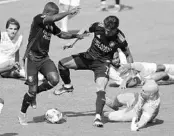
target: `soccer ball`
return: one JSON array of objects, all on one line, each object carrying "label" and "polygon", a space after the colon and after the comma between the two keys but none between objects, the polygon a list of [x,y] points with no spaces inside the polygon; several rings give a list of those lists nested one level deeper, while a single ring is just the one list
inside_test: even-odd
[{"label": "soccer ball", "polygon": [[45,118],[47,122],[54,124],[58,123],[63,119],[63,115],[62,112],[61,112],[57,109],[56,108],[52,108],[52,109],[47,110],[45,114]]}]

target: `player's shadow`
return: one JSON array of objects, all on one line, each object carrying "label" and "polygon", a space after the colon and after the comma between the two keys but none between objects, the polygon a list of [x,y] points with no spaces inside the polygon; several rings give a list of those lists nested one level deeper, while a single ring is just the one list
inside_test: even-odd
[{"label": "player's shadow", "polygon": [[[29,123],[38,123],[47,122],[45,118],[45,115],[41,115],[39,116],[33,117],[33,120],[28,122]],[[63,118],[59,123],[56,124],[61,124],[67,121],[66,120],[66,119]]]},{"label": "player's shadow", "polygon": [[147,128],[153,126],[160,125],[164,123],[164,120],[158,119],[157,118],[155,119],[151,122],[147,123],[147,125],[143,128]]},{"label": "player's shadow", "polygon": [[[160,125],[164,123],[164,121],[159,119],[155,119],[151,122],[147,123],[147,125],[146,125],[142,128],[146,128],[151,127],[156,125]],[[123,124],[123,121],[112,121],[108,120],[108,118],[107,117],[103,117],[103,122],[104,124],[109,123],[118,123],[122,122]],[[130,121],[124,121],[125,123],[128,122],[130,123]]]},{"label": "player's shadow", "polygon": [[14,136],[19,134],[17,133],[3,133],[5,134],[0,134],[0,136]]},{"label": "player's shadow", "polygon": [[79,112],[65,111],[67,112],[62,112],[68,117],[72,117],[85,116],[94,116],[95,115],[95,111],[91,111]]},{"label": "player's shadow", "polygon": [[[121,5],[120,11],[132,10],[134,8],[131,6],[121,4],[120,7]],[[112,10],[113,9],[116,7],[113,5],[108,5],[108,9]]]},{"label": "player's shadow", "polygon": [[[67,117],[71,117],[86,116],[94,116],[95,115],[95,111],[90,111],[80,112],[66,111],[62,113],[64,114],[63,115]],[[28,122],[29,123],[39,123],[47,121],[45,119],[45,115],[42,115],[40,116],[33,117],[33,120]],[[66,120],[65,120],[60,123],[62,123],[66,122]]]},{"label": "player's shadow", "polygon": [[118,87],[120,86],[115,83],[111,83],[110,82],[109,87]]}]

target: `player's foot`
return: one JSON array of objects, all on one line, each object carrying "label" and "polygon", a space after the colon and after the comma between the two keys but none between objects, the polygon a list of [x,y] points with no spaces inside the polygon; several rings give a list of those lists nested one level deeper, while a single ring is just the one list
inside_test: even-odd
[{"label": "player's foot", "polygon": [[94,121],[93,125],[97,127],[103,127],[103,124],[101,120],[101,116],[98,114],[97,114],[94,120]]},{"label": "player's foot", "polygon": [[36,97],[32,100],[31,105],[31,106],[34,110],[35,109],[37,108]]},{"label": "player's foot", "polygon": [[54,93],[56,95],[60,95],[64,93],[74,92],[72,91],[74,90],[73,86],[67,87],[64,85],[61,86],[63,87],[58,90],[55,90]]},{"label": "player's foot", "polygon": [[26,114],[21,112],[20,111],[18,118],[19,123],[22,125],[28,125],[28,123],[26,121]]},{"label": "player's foot", "polygon": [[100,11],[108,11],[108,7],[107,6],[102,4],[97,10]]}]

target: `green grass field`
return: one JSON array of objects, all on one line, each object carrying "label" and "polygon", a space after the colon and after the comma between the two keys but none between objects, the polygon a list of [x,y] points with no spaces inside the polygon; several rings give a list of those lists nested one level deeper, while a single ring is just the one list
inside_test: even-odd
[{"label": "green grass field", "polygon": [[[111,135],[120,136],[173,136],[174,130],[173,128],[174,124],[174,118],[173,114],[174,110],[174,98],[173,85],[165,86],[160,86],[161,102],[161,107],[159,115],[157,117],[157,123],[149,125],[145,128],[138,132],[130,132],[130,123],[111,123],[109,122],[105,123],[104,128],[97,128],[92,126],[95,112],[95,102],[96,96],[95,91],[95,85],[93,81],[93,73],[90,71],[72,71],[71,77],[75,89],[73,94],[66,94],[59,96],[53,95],[54,88],[37,96],[37,104],[38,106],[36,110],[29,108],[28,113],[29,126],[22,126],[18,124],[17,116],[20,110],[22,100],[24,95],[28,88],[24,85],[24,81],[12,79],[0,79],[0,95],[4,98],[5,102],[4,108],[0,116],[0,136],[95,136],[113,136]],[[174,41],[174,17],[173,19],[174,11],[174,2],[167,0],[126,0],[120,1],[125,5],[132,8],[128,10],[124,10],[118,13],[99,12],[95,9],[99,4],[99,0],[81,0],[81,13],[69,21],[69,29],[74,30],[79,30],[85,26],[89,26],[96,21],[102,21],[107,15],[117,15],[120,19],[120,28],[125,34],[135,61],[143,61],[161,63],[174,63],[174,53],[173,55],[174,47],[173,45]],[[45,4],[49,0],[21,0],[19,1],[0,5],[0,18],[1,16],[0,27],[1,31],[5,30],[5,23],[9,17],[13,17],[20,21],[21,27],[20,31],[24,36],[24,44],[20,52],[22,57],[26,47],[30,26],[32,19],[36,14],[41,13]],[[72,54],[84,51],[90,46],[92,36],[87,38],[78,42],[74,48],[69,50],[63,51],[62,48],[67,41],[59,39],[56,37],[52,37],[50,49],[50,56],[57,65],[59,59]],[[43,116],[47,109],[56,107],[67,114],[67,121],[62,124],[49,124],[43,121]],[[112,97],[118,93],[118,88],[111,87],[107,86],[107,96]],[[139,91],[141,88],[126,89],[130,92]],[[106,107],[105,106],[105,111],[112,110]],[[108,1],[109,4],[113,4],[113,1]],[[62,83],[60,82],[57,87],[60,87]]]}]

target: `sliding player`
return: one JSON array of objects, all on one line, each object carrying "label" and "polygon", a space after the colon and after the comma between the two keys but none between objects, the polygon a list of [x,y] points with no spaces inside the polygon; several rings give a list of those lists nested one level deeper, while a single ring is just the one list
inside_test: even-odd
[{"label": "sliding player", "polygon": [[[158,86],[154,80],[146,80],[144,84],[140,93],[124,93],[119,95],[114,98],[114,100],[110,100],[108,97],[106,100],[106,105],[115,110],[116,111],[109,112],[105,112],[104,114],[110,121],[114,121],[118,122],[123,121],[123,122],[128,121],[132,121],[131,128],[132,131],[136,131],[145,126],[148,122],[152,122],[154,118],[158,115],[160,106],[160,99],[159,90]],[[126,108],[120,109],[118,108],[123,106],[126,106]]]}]

